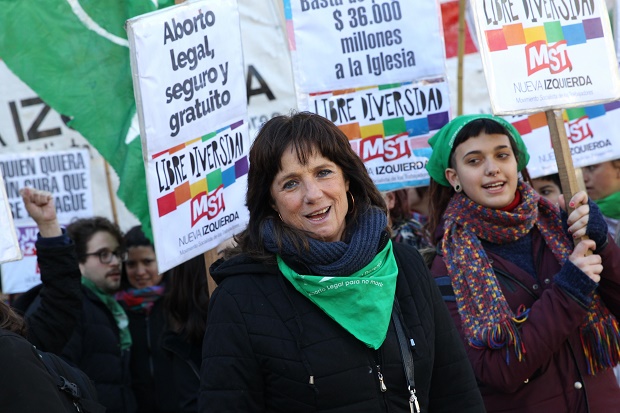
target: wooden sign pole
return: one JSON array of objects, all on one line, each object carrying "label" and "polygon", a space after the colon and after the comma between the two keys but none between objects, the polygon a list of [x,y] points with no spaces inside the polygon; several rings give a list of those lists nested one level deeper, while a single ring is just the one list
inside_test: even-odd
[{"label": "wooden sign pole", "polygon": [[[569,207],[569,203],[573,196],[580,190],[573,164],[561,110],[547,110],[545,112],[552,142],[560,179],[562,192],[564,199],[568,215],[575,209]],[[587,239],[585,235],[582,239],[575,240],[575,244],[582,240]]]},{"label": "wooden sign pole", "polygon": [[465,42],[465,20],[466,0],[460,0],[459,3],[458,30],[458,34],[457,77],[457,115],[459,116],[463,114],[463,86],[464,78],[463,74],[464,66]]}]

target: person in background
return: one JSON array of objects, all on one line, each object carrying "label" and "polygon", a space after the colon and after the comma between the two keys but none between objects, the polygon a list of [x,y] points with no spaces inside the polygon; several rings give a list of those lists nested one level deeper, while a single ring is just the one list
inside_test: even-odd
[{"label": "person in background", "polygon": [[23,319],[18,315],[4,302],[0,301],[0,365],[2,369],[0,376],[0,410],[4,413],[66,413],[67,410],[61,393],[49,372],[33,350],[33,346],[27,339],[26,327]]},{"label": "person in background", "polygon": [[[49,192],[26,187],[20,191],[27,212],[37,225],[39,231],[35,245],[38,266],[41,278],[41,283],[20,296],[12,305],[19,313],[26,314],[25,319],[28,340],[40,350],[60,354],[72,335],[81,316],[83,295],[80,282],[81,274],[73,242],[59,225],[53,195]],[[36,311],[26,312],[33,301],[37,302]]]},{"label": "person in background", "polygon": [[600,163],[582,168],[582,172],[584,181],[588,195],[599,207],[608,225],[609,231],[613,238],[617,237],[616,228],[620,223],[620,159]]},{"label": "person in background", "polygon": [[[620,391],[612,370],[620,358],[620,335],[617,318],[620,313],[620,249],[609,240],[606,225],[599,210],[583,191],[574,195],[568,205],[575,209],[568,216],[518,178],[518,172],[524,169],[529,159],[526,148],[517,130],[503,118],[486,115],[469,115],[456,117],[429,140],[433,152],[427,166],[431,181],[431,227],[440,247],[431,269],[464,342],[488,412],[519,413],[560,412],[617,412],[620,405]],[[562,196],[559,205],[565,207]],[[586,234],[590,239],[580,240]]]},{"label": "person in background", "polygon": [[555,173],[556,174],[552,174],[531,179],[531,185],[536,192],[541,196],[545,198],[550,202],[555,205],[559,205],[559,198],[562,194],[561,185],[560,181],[559,174]]},{"label": "person in background", "polygon": [[143,232],[140,226],[135,226],[125,233],[123,242],[126,249],[126,259],[123,264],[122,289],[114,295],[129,317],[129,328],[132,339],[130,367],[132,379],[132,386],[138,406],[138,413],[170,413],[177,412],[177,394],[171,390],[174,386],[172,361],[162,348],[162,337],[166,327],[166,318],[163,300],[167,284],[165,275],[160,275],[153,245]]},{"label": "person in background", "polygon": [[172,360],[172,374],[174,385],[173,393],[177,394],[178,406],[177,413],[195,413],[199,410],[197,404],[200,379],[200,372],[202,345],[207,321],[209,298],[205,260],[204,256],[201,254],[171,269],[167,279],[166,293],[164,297],[164,305],[167,322],[167,327],[162,340],[162,347]]},{"label": "person in background", "polygon": [[63,350],[61,356],[79,368],[93,380],[101,403],[106,407],[108,413],[135,413],[136,403],[131,387],[131,374],[129,369],[130,351],[132,341],[126,313],[113,297],[120,287],[121,277],[121,264],[125,256],[122,234],[117,225],[111,222],[106,217],[97,217],[78,219],[67,226],[67,234],[74,241],[82,277],[82,290],[84,297],[82,301],[82,315],[70,340]]},{"label": "person in background", "polygon": [[263,125],[250,149],[246,203],[250,215],[247,228],[237,237],[238,246],[226,251],[226,259],[212,264],[210,273],[218,284],[210,300],[208,321],[204,338],[199,407],[200,412],[356,412],[483,412],[484,407],[464,349],[438,290],[417,250],[405,244],[392,243],[389,236],[386,206],[360,158],[356,155],[342,131],[327,119],[313,113],[298,113],[274,117]]},{"label": "person in background", "polygon": [[424,186],[420,187],[415,187],[407,188],[407,197],[411,218],[423,225],[426,225],[430,211],[429,209],[430,195],[428,190],[428,186]]},{"label": "person in background", "polygon": [[409,209],[408,195],[409,189],[402,189],[383,193],[383,197],[389,210],[388,221],[388,225],[391,229],[393,242],[401,242],[413,246],[418,249],[426,248],[431,246],[429,237],[422,223],[411,217],[411,213]]}]

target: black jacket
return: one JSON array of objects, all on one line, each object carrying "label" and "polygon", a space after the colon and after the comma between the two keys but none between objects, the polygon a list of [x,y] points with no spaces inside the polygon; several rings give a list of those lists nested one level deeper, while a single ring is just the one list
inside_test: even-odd
[{"label": "black jacket", "polygon": [[172,361],[172,365],[175,389],[171,390],[177,395],[178,408],[177,413],[194,413],[198,412],[198,394],[200,379],[201,353],[201,345],[194,345],[177,333],[168,330],[164,335],[163,339],[162,346]]},{"label": "black jacket", "polygon": [[[199,406],[201,412],[356,412],[410,412],[407,387],[398,343],[392,322],[389,327],[387,338],[379,350],[372,350],[356,339],[302,295],[283,277],[275,265],[265,265],[240,255],[227,261],[215,263],[210,272],[219,285],[211,299],[203,352]],[[484,412],[484,407],[472,370],[457,332],[439,292],[417,250],[406,245],[394,244],[394,250],[399,266],[396,293],[408,337],[415,341],[413,352],[417,395],[423,412]],[[388,391],[381,393],[377,365],[383,376]],[[368,322],[372,324],[372,314],[368,314]]]},{"label": "black jacket", "polygon": [[0,329],[0,411],[4,413],[67,413],[62,395],[44,365],[37,357],[33,351],[32,344],[22,337],[7,330]]},{"label": "black jacket", "polygon": [[130,354],[129,350],[121,350],[119,329],[112,314],[103,302],[92,292],[87,287],[82,287],[84,298],[82,302],[82,316],[70,340],[62,352],[61,356],[82,370],[94,381],[100,401],[107,409],[107,413],[134,413],[136,409],[136,403],[131,387],[131,379],[129,367]]},{"label": "black jacket", "polygon": [[[72,334],[81,314],[82,306],[81,274],[73,242],[67,239],[67,244],[59,244],[55,245],[44,242],[40,239],[36,242],[37,258],[42,283],[26,292],[16,300],[14,307],[18,312],[25,315],[25,319],[28,329],[28,340],[41,350],[60,354]],[[36,299],[36,311],[26,311]]]},{"label": "black jacket", "polygon": [[162,349],[162,338],[166,325],[164,313],[163,297],[155,302],[149,315],[128,309],[121,300],[129,319],[129,323],[132,339],[130,366],[132,378],[132,386],[138,406],[137,413],[178,413],[178,407],[177,394],[173,391],[174,381],[171,357]]}]

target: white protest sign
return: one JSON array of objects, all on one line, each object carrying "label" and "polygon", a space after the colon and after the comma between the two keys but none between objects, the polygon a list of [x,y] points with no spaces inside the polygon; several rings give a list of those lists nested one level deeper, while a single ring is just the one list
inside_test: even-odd
[{"label": "white protest sign", "polygon": [[403,82],[421,78],[439,76],[445,72],[443,44],[441,34],[439,6],[436,1],[384,0],[367,1],[335,0],[284,0],[285,17],[293,61],[296,85],[300,93],[329,91],[361,86]]},{"label": "white protest sign", "polygon": [[[620,159],[620,139],[616,138],[617,126],[620,122],[620,102],[609,103],[581,108],[568,109],[562,112],[570,151],[575,167],[582,167],[614,159]],[[545,113],[540,113],[531,115],[505,118],[512,123],[521,135],[530,155],[530,160],[527,167],[531,177],[535,178],[558,172],[555,155],[551,142],[550,134]]]},{"label": "white protest sign", "polygon": [[450,117],[449,85],[445,80],[432,83],[426,82],[415,82],[369,87],[331,93],[310,94],[310,110],[334,122],[347,136],[352,147],[364,162],[371,177],[380,190],[386,191],[411,186],[428,185],[428,176],[425,167],[431,152],[427,139],[449,121]]},{"label": "white protest sign", "polygon": [[273,0],[269,0],[264,7],[256,7],[256,0],[239,0],[240,22],[244,61],[246,69],[246,84],[248,99],[248,123],[250,136],[254,137],[262,124],[275,116],[288,113],[297,107],[290,56],[284,30],[278,15],[279,11],[275,5]]},{"label": "white protest sign", "polygon": [[26,211],[19,193],[20,189],[27,186],[51,192],[55,202],[59,223],[68,224],[72,219],[92,216],[93,202],[92,198],[90,172],[90,159],[87,149],[75,149],[62,151],[36,151],[17,154],[13,153],[0,155],[0,171],[4,178],[8,200],[17,225],[33,223]]},{"label": "white protest sign", "polygon": [[135,90],[146,169],[150,213],[158,264],[162,272],[212,248],[245,228],[249,216],[244,204],[247,181],[249,141],[247,119],[247,103],[237,3],[231,0],[188,2],[133,18],[127,23]]},{"label": "white protest sign", "polygon": [[4,182],[0,174],[0,230],[3,235],[0,238],[0,263],[3,263],[22,259],[22,256],[11,212],[11,208],[9,204],[5,189]]},{"label": "white protest sign", "polygon": [[533,113],[550,109],[578,107],[608,102],[620,98],[620,79],[608,14],[604,0],[591,0],[580,2],[541,2],[532,0],[501,2],[490,0],[475,0],[473,4],[479,42],[493,113],[501,115]]},{"label": "white protest sign", "polygon": [[27,186],[51,192],[54,199],[58,219],[61,225],[66,226],[74,219],[93,217],[93,202],[90,157],[86,148],[60,151],[35,151],[20,153],[12,153],[0,155],[0,172],[4,179],[3,189],[6,189],[6,198],[14,219],[18,237],[18,244],[23,256],[23,260],[2,265],[2,284],[4,293],[16,293],[23,292],[40,283],[40,277],[37,261],[35,244],[38,232],[35,222],[29,217],[22,200],[19,190]]},{"label": "white protest sign", "polygon": [[[113,220],[115,216],[112,210],[112,203],[108,189],[105,162],[98,152],[77,132],[66,125],[67,118],[63,118],[60,114],[49,107],[39,96],[8,69],[4,62],[0,60],[0,153],[4,155],[9,154],[21,154],[31,151],[73,151],[77,149],[86,149],[90,160],[89,181],[94,193],[99,194],[96,204],[92,206],[92,213],[99,216],[103,216]],[[119,226],[123,229],[127,229],[138,223],[137,219],[126,209],[123,203],[114,196],[115,204]],[[114,188],[118,187],[118,177],[112,172],[111,176]]]}]

